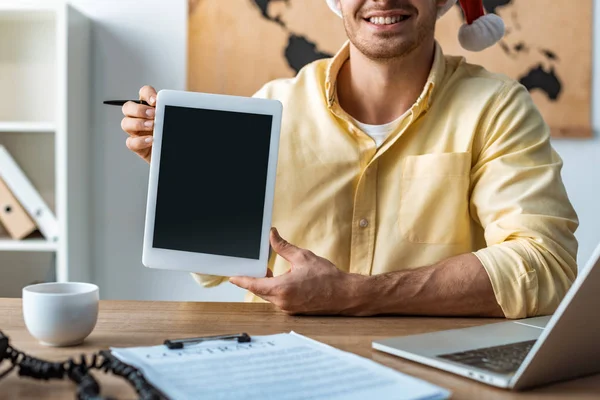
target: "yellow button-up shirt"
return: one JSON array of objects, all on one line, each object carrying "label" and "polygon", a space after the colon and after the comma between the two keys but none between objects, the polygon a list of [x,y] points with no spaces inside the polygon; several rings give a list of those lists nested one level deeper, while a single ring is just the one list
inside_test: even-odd
[{"label": "yellow button-up shirt", "polygon": [[[327,259],[346,272],[371,275],[423,267],[460,254],[474,253],[482,263],[490,278],[497,301],[509,319],[552,313],[576,277],[577,242],[573,234],[579,223],[560,177],[562,161],[551,147],[548,128],[524,86],[502,75],[493,74],[458,57],[445,56],[437,43],[432,69],[421,95],[403,118],[398,127],[378,149],[373,139],[359,129],[337,101],[336,80],[340,68],[349,57],[349,46],[347,42],[335,57],[310,63],[293,78],[276,80],[265,85],[255,96],[280,100],[284,105],[273,215],[273,224],[286,240]],[[288,261],[273,253],[268,266],[277,276],[289,269]],[[196,280],[207,287],[223,282],[222,278],[195,275]],[[248,292],[247,300],[261,301]]]}]

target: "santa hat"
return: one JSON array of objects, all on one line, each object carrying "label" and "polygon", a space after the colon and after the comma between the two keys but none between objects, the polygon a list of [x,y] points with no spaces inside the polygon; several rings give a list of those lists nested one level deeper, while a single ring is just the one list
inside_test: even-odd
[{"label": "santa hat", "polygon": [[[483,4],[483,0],[458,0],[459,1],[464,13],[466,22],[459,30],[459,41],[462,47],[470,51],[481,51],[495,44],[504,36],[505,30],[504,24],[501,18],[494,14],[486,14]],[[444,15],[457,1],[457,0],[446,0],[446,3],[438,10],[438,18]],[[330,8],[341,17],[341,12],[337,5],[339,0],[326,0]]]}]

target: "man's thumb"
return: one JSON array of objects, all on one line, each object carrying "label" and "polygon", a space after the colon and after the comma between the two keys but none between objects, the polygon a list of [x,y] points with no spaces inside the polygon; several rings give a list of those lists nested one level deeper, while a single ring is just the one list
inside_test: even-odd
[{"label": "man's thumb", "polygon": [[275,252],[289,262],[293,262],[295,258],[301,250],[301,249],[294,245],[288,242],[280,236],[276,228],[272,228],[270,234],[270,240],[271,246]]}]

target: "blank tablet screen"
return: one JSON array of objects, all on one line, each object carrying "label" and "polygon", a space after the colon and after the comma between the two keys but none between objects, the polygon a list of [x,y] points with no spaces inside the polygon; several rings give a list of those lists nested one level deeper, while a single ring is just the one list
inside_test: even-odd
[{"label": "blank tablet screen", "polygon": [[254,259],[259,259],[272,122],[272,115],[265,115],[170,106],[165,106],[153,240],[153,247],[167,249]]}]

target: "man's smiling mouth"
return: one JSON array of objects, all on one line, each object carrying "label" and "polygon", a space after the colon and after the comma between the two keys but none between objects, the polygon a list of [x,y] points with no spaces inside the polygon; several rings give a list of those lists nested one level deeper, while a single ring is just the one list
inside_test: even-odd
[{"label": "man's smiling mouth", "polygon": [[375,25],[390,25],[398,23],[406,20],[410,18],[410,15],[394,15],[396,16],[391,16],[385,17],[381,16],[379,17],[375,16],[365,19],[367,21]]}]

